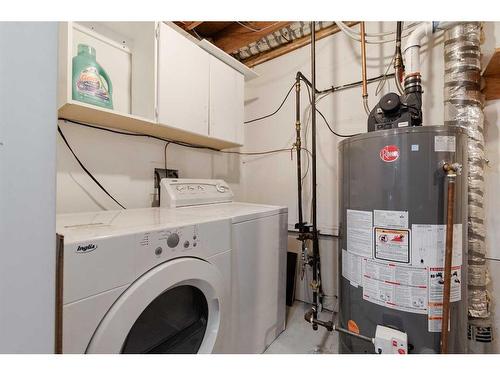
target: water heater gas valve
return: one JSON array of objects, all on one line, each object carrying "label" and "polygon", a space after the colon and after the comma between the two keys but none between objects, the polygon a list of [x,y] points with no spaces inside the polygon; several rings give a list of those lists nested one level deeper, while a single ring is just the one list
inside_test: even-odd
[{"label": "water heater gas valve", "polygon": [[379,354],[408,354],[407,334],[398,330],[383,326],[377,324],[374,341],[375,352]]}]

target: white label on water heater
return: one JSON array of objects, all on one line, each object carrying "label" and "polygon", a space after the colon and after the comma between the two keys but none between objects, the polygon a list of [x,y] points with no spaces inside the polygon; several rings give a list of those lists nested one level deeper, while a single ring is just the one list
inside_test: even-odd
[{"label": "white label on water heater", "polygon": [[[444,259],[446,236],[446,225],[418,224],[412,224],[412,236],[411,249],[412,259],[411,263],[415,266],[432,267],[442,267],[444,264]],[[462,265],[462,224],[454,224],[453,237],[453,251],[452,266],[457,266]]]},{"label": "white label on water heater", "polygon": [[392,309],[421,314],[427,314],[427,300],[428,296],[427,289],[427,270],[424,268],[420,268],[404,266],[394,264],[377,262],[370,259],[363,259],[363,299],[370,302]]},{"label": "white label on water heater", "polygon": [[455,152],[456,150],[456,137],[454,136],[435,136],[434,139],[434,151],[437,152]]},{"label": "white label on water heater", "polygon": [[[428,316],[428,328],[429,332],[441,332],[442,314],[442,306],[444,283],[444,267],[430,267],[428,273],[429,277],[428,286],[428,294],[429,292],[428,301],[429,305]],[[461,272],[461,266],[453,266],[451,270],[451,281],[450,302],[456,302],[461,300],[461,285],[462,281]]]},{"label": "white label on water heater", "polygon": [[350,252],[361,256],[372,257],[372,230],[373,226],[372,211],[364,211],[347,209],[347,250]]},{"label": "white label on water heater", "polygon": [[393,261],[403,263],[410,263],[410,230],[405,229],[374,228],[374,241],[375,245],[374,258],[387,261]]},{"label": "white label on water heater", "polygon": [[408,211],[403,211],[381,210],[374,210],[374,227],[398,228],[407,229],[409,221],[408,220]]},{"label": "white label on water heater", "polygon": [[358,256],[343,249],[342,252],[342,276],[348,280],[352,286],[357,287],[362,284],[362,258]]},{"label": "white label on water heater", "polygon": [[[446,225],[412,224],[412,264],[428,267],[428,332],[441,332],[444,267],[444,260],[446,237]],[[461,268],[463,260],[462,257],[462,224],[454,224],[453,237],[452,270],[451,292],[450,301],[455,302],[461,300],[461,285],[462,281]]]}]

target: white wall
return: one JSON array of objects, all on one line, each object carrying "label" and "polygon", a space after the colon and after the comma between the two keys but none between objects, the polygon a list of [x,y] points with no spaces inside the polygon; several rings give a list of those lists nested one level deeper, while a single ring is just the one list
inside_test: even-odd
[{"label": "white wall", "polygon": [[0,250],[2,257],[0,264],[0,353],[54,353],[55,259],[55,163],[57,59],[57,23],[14,23],[0,22],[0,47],[2,54],[0,61],[0,201]]},{"label": "white wall", "polygon": [[[60,126],[69,143],[80,160],[101,184],[122,204],[127,208],[151,207],[154,191],[153,168],[164,168],[164,142],[148,138],[132,137],[114,134],[59,121]],[[67,148],[59,135],[57,145],[57,213],[92,211],[104,209],[120,209],[117,205],[85,174]],[[179,169],[180,177],[189,178],[221,178],[230,183],[238,196],[241,170],[240,162],[238,156],[190,149],[171,144],[167,147],[167,167],[173,169]]]},{"label": "white wall", "polygon": [[[500,297],[500,237],[500,220],[498,216],[500,201],[497,193],[500,189],[500,100],[488,102],[485,108],[486,120],[486,140],[487,154],[490,162],[486,172],[487,193],[486,191],[489,264],[492,281],[493,313],[494,326],[497,334],[500,327],[500,311],[495,306]],[[243,158],[245,165],[245,189],[247,200],[272,204],[281,204],[289,206],[289,227],[297,221],[295,160],[290,160],[290,152],[258,158]],[[246,84],[246,121],[274,111],[291,85],[298,69],[310,78],[310,45],[255,67],[260,77]],[[318,41],[316,49],[317,88],[321,89],[360,80],[361,74],[359,43],[355,43],[342,34],[337,34]],[[337,228],[337,145],[339,140],[327,130],[318,115],[318,219],[320,230],[324,233],[335,233]],[[442,33],[425,44],[422,56],[424,125],[438,125],[443,123],[443,37]],[[247,125],[245,149],[252,151],[288,147],[294,141],[295,111],[294,92],[278,114],[268,119]],[[336,131],[343,133],[366,132],[366,118],[361,99],[361,87],[328,95],[318,106]],[[321,247],[323,282],[326,295],[336,290],[335,274],[337,254],[336,239],[322,241]],[[368,77],[373,77],[383,73],[394,52],[394,44],[383,45],[367,45]],[[485,41],[482,47],[486,63],[494,48],[500,46],[500,23],[486,23],[484,29]],[[395,29],[395,23],[367,22],[367,32],[376,32]],[[298,281],[296,294],[299,299],[310,300],[307,283]],[[303,84],[301,100],[303,104],[302,125],[306,126],[307,98]],[[376,103],[374,96],[377,83],[369,85],[370,107]],[[500,343],[497,339],[492,347],[495,352],[500,353]],[[310,202],[310,189],[305,189],[305,201]],[[290,247],[294,248],[295,236],[290,235]],[[391,91],[396,91],[393,81],[388,81]],[[306,202],[305,213],[310,211]]]}]

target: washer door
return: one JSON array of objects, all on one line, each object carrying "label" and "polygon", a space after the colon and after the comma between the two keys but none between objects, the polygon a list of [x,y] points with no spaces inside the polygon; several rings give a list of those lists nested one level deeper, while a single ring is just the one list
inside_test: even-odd
[{"label": "washer door", "polygon": [[137,280],[118,298],[99,325],[87,348],[87,353],[123,353],[127,354],[138,353],[211,353],[221,332],[221,320],[226,289],[222,275],[214,265],[196,258],[180,258],[162,264],[149,271]]}]

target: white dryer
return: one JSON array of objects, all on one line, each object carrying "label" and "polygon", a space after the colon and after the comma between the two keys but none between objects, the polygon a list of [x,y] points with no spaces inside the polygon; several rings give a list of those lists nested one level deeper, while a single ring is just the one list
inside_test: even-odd
[{"label": "white dryer", "polygon": [[197,353],[228,352],[231,338],[229,331],[230,325],[231,262],[230,239],[231,221],[226,219],[207,220],[180,212],[156,208],[57,215],[57,233],[64,238],[63,353]]},{"label": "white dryer", "polygon": [[286,306],[286,261],[288,216],[286,207],[234,202],[231,188],[222,180],[174,179],[162,179],[160,190],[160,206],[169,208],[201,218],[214,220],[231,219],[232,279],[232,320],[231,331],[232,340],[231,351],[235,353],[262,353],[285,328]]}]

